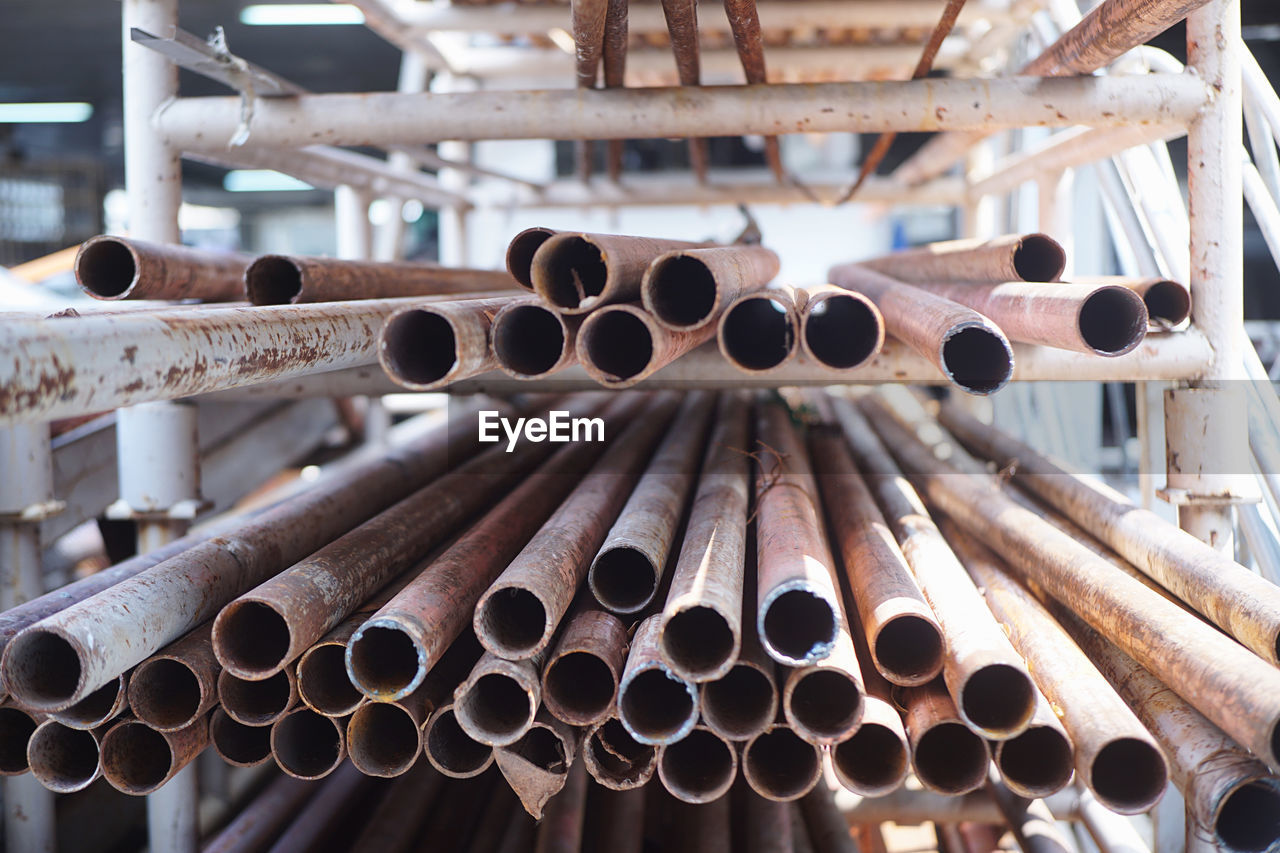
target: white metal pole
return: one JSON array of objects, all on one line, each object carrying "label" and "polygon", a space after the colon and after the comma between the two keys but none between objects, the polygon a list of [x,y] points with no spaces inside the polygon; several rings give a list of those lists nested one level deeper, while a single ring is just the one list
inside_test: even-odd
[{"label": "white metal pole", "polygon": [[[469,266],[469,210],[460,206],[448,206],[439,209],[439,262],[447,266]],[[446,72],[438,74],[431,82],[431,92],[450,93],[462,91],[474,91],[474,86]],[[454,169],[441,169],[437,174],[443,189],[465,194],[470,180],[466,174]],[[440,141],[437,152],[443,157],[453,160],[467,160],[470,155],[470,146],[464,141]]]},{"label": "white metal pole", "polygon": [[366,260],[370,257],[372,234],[372,227],[368,215],[368,211],[371,200],[368,194],[345,185],[335,187],[334,196],[335,218],[335,253],[338,258],[349,260]]},{"label": "white metal pole", "polygon": [[[376,229],[373,250],[373,259],[385,261],[397,260],[403,258],[405,225],[403,216],[404,198],[389,195],[386,199],[391,209],[385,222]],[[397,91],[404,92],[422,92],[426,88],[428,73],[426,64],[418,53],[410,51],[402,54]],[[398,171],[415,172],[419,169],[408,153],[392,151],[388,157],[388,166]]]}]

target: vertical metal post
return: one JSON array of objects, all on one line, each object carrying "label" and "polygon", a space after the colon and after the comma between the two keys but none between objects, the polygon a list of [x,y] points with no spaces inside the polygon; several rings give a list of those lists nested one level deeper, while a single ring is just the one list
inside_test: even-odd
[{"label": "vertical metal post", "polygon": [[[469,209],[462,207],[450,206],[439,209],[439,259],[441,264],[448,266],[469,266],[469,238],[468,229]],[[447,72],[440,72],[432,79],[430,89],[434,92],[447,92],[470,91],[473,86]],[[438,173],[439,184],[443,189],[453,192],[465,193],[469,180],[467,175],[455,169],[441,169]],[[470,146],[467,142],[448,141],[439,143],[437,149],[440,156],[455,160],[465,160],[469,158]]]},{"label": "vertical metal post", "polygon": [[337,187],[334,192],[335,218],[335,254],[339,258],[350,260],[368,260],[371,252],[372,226],[367,213],[371,199],[365,192],[343,185]]},{"label": "vertical metal post", "polygon": [[[0,609],[7,609],[42,594],[44,590],[41,566],[40,521],[58,509],[53,494],[48,423],[20,423],[0,430],[0,469],[5,473],[0,479]],[[55,797],[30,774],[3,778],[5,817],[5,850],[51,853],[56,849],[55,816]]]},{"label": "vertical metal post", "polygon": [[[372,257],[377,260],[384,261],[400,260],[404,254],[405,223],[403,218],[404,198],[388,197],[391,209],[388,219],[376,229]],[[404,93],[420,93],[425,90],[429,74],[426,63],[421,55],[412,51],[402,53],[397,91]],[[388,155],[388,166],[396,171],[416,172],[418,167],[407,153],[394,151]]]}]

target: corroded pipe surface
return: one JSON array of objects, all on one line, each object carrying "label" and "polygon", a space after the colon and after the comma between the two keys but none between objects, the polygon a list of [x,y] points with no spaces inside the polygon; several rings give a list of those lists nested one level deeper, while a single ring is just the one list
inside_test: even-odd
[{"label": "corroded pipe surface", "polygon": [[566,316],[539,302],[526,300],[512,300],[494,315],[490,328],[492,351],[499,369],[516,379],[537,379],[546,377],[577,363],[576,339],[581,320],[576,317]]},{"label": "corroded pipe surface", "polygon": [[490,345],[491,326],[499,310],[514,305],[535,305],[533,297],[502,298],[439,302],[404,308],[391,315],[382,327],[379,346],[379,360],[384,370],[397,384],[412,390],[435,390],[455,381],[471,377],[495,368],[499,365]]},{"label": "corroded pipe surface", "polygon": [[615,707],[617,692],[628,648],[627,628],[615,615],[593,608],[584,608],[569,618],[549,656],[547,665],[542,674],[542,700],[551,714],[567,724],[580,727],[594,724],[606,718]]},{"label": "corroded pipe surface", "polygon": [[579,360],[590,377],[605,387],[617,389],[630,387],[692,350],[710,338],[716,330],[709,325],[692,332],[676,332],[665,328],[636,304],[617,304],[595,311],[586,318],[579,329],[575,345]]},{"label": "corroded pipe surface", "polygon": [[100,741],[102,774],[115,790],[135,796],[151,793],[166,783],[209,745],[209,719],[204,717],[182,730],[170,732],[159,732],[134,719],[125,719],[118,722],[103,734]]},{"label": "corroded pipe surface", "polygon": [[278,305],[474,293],[511,289],[515,283],[509,274],[496,270],[449,268],[427,263],[363,261],[279,255],[264,255],[254,260],[244,272],[244,293],[254,305]]},{"label": "corroded pipe surface", "polygon": [[716,406],[716,394],[709,392],[694,392],[685,398],[670,427],[595,556],[587,575],[588,587],[602,606],[616,613],[638,613],[650,604],[659,586],[695,481],[698,461],[703,451],[711,418]]},{"label": "corroded pipe surface", "polygon": [[229,764],[241,767],[255,767],[271,759],[270,726],[249,726],[235,720],[221,708],[216,708],[210,718],[210,737],[212,746],[220,757]]},{"label": "corroded pipe surface", "polygon": [[742,294],[762,289],[777,275],[780,261],[775,253],[761,246],[733,246],[669,251],[654,259],[645,272],[641,286],[641,302],[661,325],[675,331],[692,331],[715,321],[726,307]]},{"label": "corroded pipe surface", "polygon": [[560,232],[546,227],[533,227],[521,231],[510,241],[506,254],[506,266],[509,273],[521,287],[531,291],[534,289],[532,278],[533,258],[537,251],[546,241]]},{"label": "corroded pipe surface", "polygon": [[829,285],[805,288],[805,300],[799,323],[800,346],[806,357],[829,368],[840,370],[852,370],[866,363],[877,355],[883,346],[885,335],[884,319],[874,302],[861,293]]},{"label": "corroded pipe surface", "polygon": [[874,666],[856,611],[850,617],[850,627],[865,683],[864,711],[860,726],[849,738],[833,746],[830,751],[832,768],[837,780],[847,790],[864,797],[885,796],[901,787],[910,769],[909,746],[901,714],[893,699],[893,687]]},{"label": "corroded pipe surface", "polygon": [[[625,88],[625,75],[628,40],[628,0],[609,0],[606,12],[605,30],[602,60],[603,83],[605,88]],[[623,165],[624,139],[609,139],[606,144],[606,166],[609,179],[615,183],[620,180]]]},{"label": "corroded pipe surface", "polygon": [[783,406],[767,403],[756,406],[757,447],[756,504],[758,581],[756,630],[767,653],[782,665],[797,666],[821,660],[832,653],[843,619],[840,596],[833,571],[834,562],[826,539],[818,493],[807,455]]},{"label": "corroded pipe surface", "polygon": [[1114,285],[1009,282],[993,284],[920,282],[915,287],[973,309],[990,318],[1010,340],[1111,357],[1123,355],[1137,347],[1145,337],[1148,325],[1148,312],[1141,294],[1134,290]]},{"label": "corroded pipe surface", "polygon": [[287,668],[268,678],[255,681],[240,679],[224,669],[219,673],[217,685],[219,701],[224,711],[236,721],[249,726],[263,726],[273,724],[288,712],[298,702],[297,677],[293,668]]},{"label": "corroded pipe surface", "polygon": [[831,268],[829,272],[831,283],[864,294],[874,302],[884,318],[887,332],[900,340],[937,366],[946,378],[968,393],[982,395],[994,393],[1008,382],[1013,372],[1013,350],[1006,336],[992,321],[978,312],[910,285],[860,264],[847,264]]},{"label": "corroded pipe surface", "polygon": [[912,766],[922,785],[930,790],[949,795],[957,795],[977,790],[985,784],[991,754],[986,740],[976,734],[962,721],[946,688],[940,680],[927,685],[903,689],[903,701],[906,707],[905,726],[911,748]]},{"label": "corroded pipe surface", "polygon": [[145,661],[134,670],[129,680],[128,701],[130,709],[139,720],[161,731],[172,731],[185,728],[207,713],[218,701],[217,678],[221,668],[213,652],[211,637],[211,623],[207,623]]},{"label": "corroded pipe surface", "polygon": [[201,848],[202,853],[244,853],[248,851],[265,849],[293,815],[297,814],[315,791],[314,785],[286,776],[281,776],[274,780]]},{"label": "corroded pipe surface", "polygon": [[423,748],[428,761],[442,774],[451,778],[472,778],[479,775],[493,764],[493,748],[471,738],[458,723],[452,701],[439,706],[424,725],[422,731]]},{"label": "corroded pipe surface", "polygon": [[83,243],[77,251],[74,267],[77,282],[83,291],[94,298],[106,300],[137,299],[197,299],[209,302],[240,301],[243,297],[243,275],[251,259],[244,255],[154,243],[101,234]]},{"label": "corroded pipe surface", "polygon": [[300,707],[278,719],[271,727],[270,738],[272,754],[280,768],[288,775],[301,779],[320,779],[332,773],[342,765],[347,755],[345,730],[349,718],[332,718],[323,716],[305,707]]},{"label": "corroded pipe surface", "polygon": [[1153,329],[1165,330],[1181,325],[1190,317],[1191,301],[1189,289],[1185,284],[1165,278],[1138,278],[1119,276],[1072,276],[1072,284],[1103,285],[1113,285],[1128,288],[1141,296],[1147,309],[1149,320]]},{"label": "corroded pipe surface", "polygon": [[717,344],[724,358],[744,373],[761,374],[781,367],[794,359],[799,349],[801,314],[804,302],[804,291],[783,287],[745,293],[730,302],[723,311],[716,326]]},{"label": "corroded pipe surface", "polygon": [[1029,722],[1036,705],[1034,685],[1023,662],[983,602],[981,595],[924,507],[920,496],[903,477],[902,473],[861,413],[847,400],[833,399],[835,413],[869,488],[875,496],[948,642],[942,673],[963,721],[985,737],[995,739],[1008,738],[1022,731]]},{"label": "corroded pipe surface", "polygon": [[639,789],[649,782],[656,770],[658,755],[657,747],[636,741],[616,716],[612,716],[586,729],[583,738],[583,759],[589,773],[601,785],[616,792]]},{"label": "corroded pipe surface", "polygon": [[688,736],[697,722],[699,713],[698,687],[673,673],[662,657],[659,642],[660,616],[654,615],[643,621],[635,631],[618,694],[618,715],[626,729],[637,742],[654,745],[669,744]]},{"label": "corroded pipe surface", "polygon": [[85,730],[94,729],[116,718],[128,709],[128,687],[132,672],[126,672],[111,680],[76,703],[64,709],[50,713],[50,717],[72,728]]},{"label": "corroded pipe surface", "polygon": [[85,789],[101,775],[100,742],[107,728],[89,730],[73,729],[51,719],[41,724],[31,736],[27,748],[28,761],[33,776],[47,789],[56,793],[71,793]]},{"label": "corroded pipe surface", "polygon": [[505,660],[485,651],[464,681],[458,685],[454,694],[454,713],[462,729],[474,740],[492,747],[507,746],[519,740],[529,731],[541,704],[541,656],[528,660]]},{"label": "corroded pipe surface", "polygon": [[473,618],[475,633],[487,649],[513,659],[527,659],[546,649],[589,568],[591,558],[598,550],[676,409],[679,397],[664,393],[642,417],[626,426],[588,473],[478,601]]},{"label": "corroded pipe surface", "polygon": [[741,758],[743,774],[751,789],[761,796],[779,802],[795,801],[817,786],[821,776],[821,752],[818,747],[801,739],[784,724],[778,723],[745,743]]},{"label": "corroded pipe surface", "polygon": [[[690,514],[661,618],[660,641],[663,658],[679,676],[695,683],[726,678],[737,662],[742,642],[742,617],[750,475],[749,460],[746,454],[749,442],[749,403],[745,394],[730,392],[720,396],[714,430],[709,439]],[[770,712],[765,723],[774,717]]]},{"label": "corroded pipe surface", "polygon": [[1070,76],[1087,74],[1109,63],[1131,49],[1148,41],[1176,24],[1192,12],[1206,4],[1209,0],[1166,0],[1152,4],[1130,0],[1108,0],[1097,5],[1076,25],[1022,69],[1021,74],[1035,76]]},{"label": "corroded pipe surface", "polygon": [[700,725],[693,728],[687,736],[662,748],[658,765],[658,775],[664,787],[680,801],[695,804],[708,803],[721,798],[727,793],[737,775],[738,759],[736,748],[730,741],[705,726]]},{"label": "corroded pipe surface", "polygon": [[657,257],[669,251],[704,247],[708,244],[628,236],[564,232],[547,239],[534,253],[531,269],[531,279],[536,293],[564,314],[584,314],[606,304],[636,300],[640,297],[641,281],[650,263]]},{"label": "corroded pipe surface", "polygon": [[843,559],[846,575],[871,658],[880,674],[895,684],[910,686],[926,683],[941,673],[944,657],[943,633],[886,521],[856,467],[846,444],[834,430],[813,429],[810,440],[811,457],[816,461],[816,477],[836,542]]},{"label": "corroded pipe surface", "polygon": [[823,659],[793,668],[786,675],[782,688],[782,707],[787,721],[797,735],[819,746],[831,746],[848,738],[860,726],[864,710],[865,689],[853,642],[841,606],[839,610],[838,633],[830,654]]},{"label": "corroded pipe surface", "polygon": [[518,742],[495,750],[495,763],[527,812],[537,820],[541,820],[544,807],[549,799],[565,787],[569,771],[575,760],[577,749],[577,735],[575,731],[544,712],[540,711],[532,726]]},{"label": "corroded pipe surface", "polygon": [[570,7],[571,28],[575,46],[575,70],[578,86],[582,88],[594,88],[598,79],[604,40],[607,5],[606,0],[572,0]]},{"label": "corroded pipe surface", "polygon": [[[1075,765],[1079,781],[1087,786],[1104,806],[1119,813],[1132,814],[1148,811],[1162,795],[1169,776],[1160,748],[1132,711],[1109,686],[1102,674],[1038,600],[1009,576],[1007,566],[973,538],[953,524],[944,521],[943,531],[982,591],[987,606],[1005,628],[1018,651],[1022,654],[1045,698],[1058,710],[1075,751]],[[1048,791],[1029,793],[1021,790],[1001,764],[1008,785],[1022,796],[1044,796]],[[1047,766],[1048,762],[1039,758],[1026,766]]]},{"label": "corroded pipe surface", "polygon": [[[1051,706],[1042,698],[1032,719],[1026,730],[1012,738],[993,743],[993,761],[1007,787],[1020,797],[1031,799],[1044,797],[1063,789],[1070,783],[1073,771],[1073,754],[1072,741]],[[1139,749],[1135,756],[1134,776],[1141,780],[1133,786],[1135,790],[1148,781],[1141,778],[1150,766],[1149,757]],[[1168,777],[1160,776],[1162,782]]]},{"label": "corroded pipe surface", "polygon": [[1004,235],[990,240],[968,239],[938,242],[859,262],[863,266],[902,281],[913,282],[961,281],[998,283],[1015,281],[1036,282],[1053,282],[1058,280],[1065,267],[1065,251],[1056,241],[1044,234],[1034,233],[1025,235]]},{"label": "corroded pipe surface", "polygon": [[1144,573],[1188,603],[1265,660],[1280,665],[1280,589],[1188,533],[1147,510],[1138,507],[1117,492],[1064,469],[1029,446],[947,405],[940,413],[941,422],[968,448],[1006,469],[1012,462],[1015,480],[1115,550]]}]

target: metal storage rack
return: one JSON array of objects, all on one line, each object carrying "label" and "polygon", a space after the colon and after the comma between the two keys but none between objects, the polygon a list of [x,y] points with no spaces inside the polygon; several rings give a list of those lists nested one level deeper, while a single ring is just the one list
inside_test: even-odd
[{"label": "metal storage rack", "polygon": [[[493,139],[583,139],[821,132],[945,131],[893,177],[872,180],[861,200],[958,205],[972,234],[993,232],[992,203],[1029,181],[1039,186],[1041,227],[1051,231],[1070,168],[1101,160],[1113,174],[1111,201],[1141,272],[1167,274],[1189,282],[1193,304],[1190,329],[1151,337],[1129,357],[1102,360],[1054,350],[1019,348],[1016,379],[1139,381],[1139,423],[1158,419],[1160,381],[1177,388],[1166,397],[1167,448],[1144,442],[1144,451],[1173,459],[1166,495],[1177,503],[1182,526],[1225,551],[1234,548],[1236,504],[1249,501],[1255,478],[1235,475],[1230,454],[1251,446],[1271,508],[1277,505],[1274,431],[1280,409],[1243,326],[1242,198],[1246,198],[1280,258],[1280,176],[1273,136],[1280,136],[1280,103],[1240,39],[1239,0],[1106,1],[1100,4],[1102,27],[1073,29],[1075,52],[1099,49],[1099,37],[1138,29],[1128,12],[1140,6],[1149,20],[1188,21],[1188,69],[1147,48],[1128,53],[1108,74],[1074,77],[974,77],[999,70],[991,62],[1044,11],[1061,32],[1078,23],[1075,4],[1056,0],[972,1],[946,59],[956,76],[913,81],[810,82],[691,88],[509,91],[516,77],[569,76],[569,58],[541,47],[503,50],[466,48],[466,33],[523,34],[568,26],[568,7],[530,3],[504,6],[356,0],[370,28],[404,51],[401,92],[313,95],[177,30],[178,0],[123,0],[126,179],[133,237],[177,244],[182,156],[236,166],[273,168],[335,191],[341,231],[349,256],[369,255],[372,239],[366,208],[373,197],[415,198],[440,210],[444,261],[463,261],[469,217],[487,200],[470,188],[465,143]],[[153,549],[179,534],[202,504],[196,485],[201,452],[194,406],[157,400],[117,411],[118,516],[138,521],[140,551]],[[783,78],[902,76],[915,57],[914,39],[932,25],[941,5],[920,0],[761,0],[764,27],[907,28],[903,44],[783,47],[766,56]],[[11,563],[0,597],[0,609],[43,592],[40,536],[68,496],[55,493],[48,425],[17,417],[0,427],[5,475],[0,481],[0,539]],[[543,186],[508,180],[517,202],[554,206],[800,202],[796,188],[756,180],[700,185],[687,181],[610,183],[599,178],[589,190],[570,181]],[[148,801],[152,851],[192,850],[197,795],[194,764]],[[5,780],[9,849],[52,849],[52,797],[28,776]],[[378,392],[376,371],[354,370],[253,388],[227,383],[226,398],[304,397]],[[697,352],[647,382],[649,386],[745,384],[720,361]],[[889,346],[855,381],[937,382],[935,369],[911,353]],[[1069,128],[1001,157],[964,133],[1027,127]],[[227,82],[239,95],[203,98],[178,97],[178,63]],[[1189,214],[1168,165],[1163,141],[1187,133]],[[830,384],[830,376],[796,366],[756,382],[769,385]],[[643,33],[663,29],[656,5],[636,5],[632,25]],[[532,389],[527,383],[482,378],[461,384],[457,391]],[[1244,386],[1271,421],[1231,415]],[[1249,539],[1263,536],[1252,504],[1240,516]],[[1246,107],[1257,167],[1244,154],[1242,112]],[[387,161],[341,149],[357,145],[389,148]],[[968,155],[964,178],[941,176],[953,160]],[[632,71],[662,79],[665,72],[640,57]],[[737,64],[724,50],[707,55],[708,68]],[[264,425],[257,440],[269,442],[281,423]],[[1258,563],[1272,562],[1271,552],[1254,544]],[[830,197],[839,187],[817,186],[812,191]],[[438,153],[411,147],[440,142]],[[145,45],[136,31],[160,37]]]}]

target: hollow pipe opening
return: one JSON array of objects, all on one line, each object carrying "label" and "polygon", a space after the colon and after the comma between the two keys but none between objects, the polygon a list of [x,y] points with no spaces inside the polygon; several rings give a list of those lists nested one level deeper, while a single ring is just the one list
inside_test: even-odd
[{"label": "hollow pipe opening", "polygon": [[382,333],[382,345],[385,364],[396,379],[418,385],[426,385],[442,381],[458,364],[456,339],[451,324],[443,316],[424,309],[413,309],[399,313],[387,321]]},{"label": "hollow pipe opening", "polygon": [[58,720],[73,727],[86,728],[93,728],[107,721],[121,710],[122,702],[121,692],[124,688],[124,677],[116,677],[78,702],[54,714]]},{"label": "hollow pipe opening", "polygon": [[75,695],[81,679],[82,671],[78,650],[66,639],[50,631],[29,629],[15,636],[5,651],[5,681],[11,693],[25,705],[34,709],[43,710],[67,706]]},{"label": "hollow pipe opening", "polygon": [[[354,685],[378,698],[399,698],[416,688],[426,674],[420,656],[419,650],[411,637],[397,626],[373,624],[364,626],[354,635],[345,652],[347,662],[341,678],[352,691],[357,690]],[[343,648],[335,647],[342,654]]]},{"label": "hollow pipe opening", "polygon": [[594,730],[587,739],[584,748],[597,770],[622,786],[633,786],[641,783],[646,779],[657,753],[654,746],[637,742],[617,718],[610,718]]},{"label": "hollow pipe opening", "polygon": [[733,305],[723,317],[719,330],[721,346],[725,355],[737,366],[750,370],[763,371],[779,366],[793,353],[796,341],[791,312],[783,302],[765,295],[742,300]]},{"label": "hollow pipe opening", "polygon": [[734,635],[725,617],[711,607],[696,606],[677,611],[662,628],[661,640],[664,657],[680,672],[698,680],[711,677],[735,655]]},{"label": "hollow pipe opening", "polygon": [[933,623],[916,615],[906,614],[893,619],[884,625],[874,638],[875,659],[887,678],[897,684],[914,685],[926,683],[941,671],[944,653],[944,644],[938,627]]},{"label": "hollow pipe opening", "polygon": [[1138,814],[1150,808],[1162,797],[1168,780],[1166,763],[1159,751],[1146,741],[1133,738],[1120,738],[1109,743],[1098,752],[1090,769],[1090,786],[1101,803],[1113,811],[1124,814]]},{"label": "hollow pipe opening", "polygon": [[527,729],[537,710],[532,699],[523,687],[508,676],[496,673],[486,673],[475,681],[464,693],[455,706],[455,712],[461,715],[468,728],[474,728],[477,734],[498,743],[510,743],[521,733]]},{"label": "hollow pipe opening", "polygon": [[948,722],[935,726],[924,733],[917,743],[914,753],[915,769],[923,784],[932,789],[948,793],[961,793],[979,788],[985,781],[990,754],[986,742],[962,723]]},{"label": "hollow pipe opening", "polygon": [[9,775],[19,774],[28,771],[28,744],[32,735],[36,731],[37,723],[29,714],[17,708],[9,707],[0,707],[0,774]]},{"label": "hollow pipe opening", "polygon": [[347,728],[348,752],[354,765],[364,774],[383,777],[397,776],[407,771],[414,763],[421,747],[421,734],[412,717],[403,709],[391,703],[373,702],[362,706],[352,717]]},{"label": "hollow pipe opening", "polygon": [[777,726],[748,743],[743,753],[744,772],[752,786],[763,796],[780,801],[791,801],[802,796],[814,787],[821,773],[820,753],[817,748],[800,738],[787,727]]},{"label": "hollow pipe opening", "polygon": [[287,675],[282,671],[266,679],[251,681],[236,677],[224,670],[219,679],[218,690],[220,700],[225,710],[235,718],[246,725],[266,725],[288,709],[292,692]]},{"label": "hollow pipe opening", "polygon": [[1164,280],[1152,283],[1142,296],[1150,319],[1171,326],[1176,326],[1188,318],[1190,311],[1190,295],[1187,289],[1176,282]]},{"label": "hollow pipe opening", "polygon": [[544,685],[544,702],[572,725],[581,725],[591,722],[607,713],[614,700],[617,686],[613,672],[603,660],[587,652],[578,651],[564,654],[551,663],[547,670]]},{"label": "hollow pipe opening", "polygon": [[1272,849],[1280,839],[1280,787],[1272,780],[1253,780],[1236,788],[1226,795],[1221,803],[1214,829],[1219,840],[1230,849],[1242,851],[1262,851]]},{"label": "hollow pipe opening", "polygon": [[546,771],[554,773],[568,773],[568,764],[565,745],[555,733],[543,725],[537,725],[524,734],[519,740],[506,749],[532,764]]},{"label": "hollow pipe opening", "polygon": [[639,672],[623,684],[619,697],[619,715],[630,733],[639,741],[653,743],[669,743],[687,734],[697,721],[697,702],[696,693],[692,685],[667,673],[662,669],[655,668]]},{"label": "hollow pipe opening", "polygon": [[666,325],[680,329],[692,329],[711,319],[717,303],[717,286],[714,276],[703,261],[687,255],[678,254],[661,257],[653,262],[649,272],[648,308]]},{"label": "hollow pipe opening", "polygon": [[862,695],[856,683],[845,673],[832,669],[819,669],[810,671],[796,681],[790,693],[789,705],[794,725],[819,738],[833,740],[844,735],[855,726],[862,713]]},{"label": "hollow pipe opening", "polygon": [[517,587],[506,587],[497,590],[481,602],[480,623],[480,635],[486,646],[501,657],[512,659],[533,654],[547,632],[547,613],[540,599],[528,590]]},{"label": "hollow pipe opening", "polygon": [[589,576],[589,586],[601,605],[612,612],[622,614],[639,612],[650,603],[656,591],[658,576],[656,568],[648,557],[637,549],[629,546],[617,546],[601,553],[591,568]]},{"label": "hollow pipe opening", "polygon": [[158,728],[177,729],[193,722],[202,702],[201,682],[188,666],[177,660],[161,658],[149,661],[139,666],[131,678],[129,693],[130,708],[139,719]]},{"label": "hollow pipe opening", "polygon": [[327,716],[339,716],[352,712],[360,703],[364,696],[351,682],[344,664],[344,647],[339,645],[323,645],[312,649],[298,662],[298,693],[307,705]]},{"label": "hollow pipe opening", "polygon": [[941,354],[941,360],[948,377],[966,392],[977,395],[986,395],[998,391],[1011,379],[1013,371],[1013,351],[1004,336],[982,326],[965,326],[951,333],[944,341]]},{"label": "hollow pipe opening", "polygon": [[100,762],[99,744],[89,731],[70,728],[56,722],[52,722],[41,726],[31,738],[29,749],[32,773],[44,787],[58,793],[69,793],[84,789],[97,778]]},{"label": "hollow pipe opening", "polygon": [[302,294],[302,273],[300,267],[290,258],[279,255],[264,255],[251,262],[245,272],[246,295],[251,303],[258,306],[273,305],[287,305],[292,303]]},{"label": "hollow pipe opening", "polygon": [[580,336],[580,341],[585,344],[585,352],[579,355],[614,381],[623,381],[638,375],[646,369],[653,359],[654,347],[651,331],[642,319],[626,311],[617,310],[598,313],[589,318],[586,333]]},{"label": "hollow pipe opening", "polygon": [[1119,287],[1106,287],[1095,291],[1086,299],[1081,307],[1078,318],[1079,331],[1085,343],[1097,353],[1106,356],[1117,356],[1132,351],[1145,337],[1148,325],[1148,312],[1141,296],[1130,290]]},{"label": "hollow pipe opening", "polygon": [[887,727],[877,723],[864,723],[850,738],[836,745],[831,751],[833,766],[845,787],[867,795],[876,795],[896,789],[905,778],[908,767],[908,754],[898,734]]},{"label": "hollow pipe opening", "polygon": [[462,729],[452,708],[444,708],[432,719],[425,732],[425,751],[432,763],[444,773],[457,777],[474,776],[489,765],[492,755],[492,748],[473,739]]},{"label": "hollow pipe opening", "polygon": [[530,228],[516,235],[509,244],[506,257],[507,270],[525,288],[533,290],[533,283],[531,274],[534,255],[541,246],[555,234],[552,230],[541,228]]},{"label": "hollow pipe opening", "polygon": [[271,755],[270,726],[249,726],[239,722],[223,712],[214,714],[210,721],[210,736],[217,753],[231,763],[242,766],[252,766],[266,761]]},{"label": "hollow pipe opening", "polygon": [[291,632],[287,619],[266,602],[240,600],[230,603],[218,614],[213,627],[213,645],[219,661],[227,670],[240,677],[267,676],[275,672],[286,663],[291,643]]},{"label": "hollow pipe opening", "polygon": [[702,684],[702,713],[708,724],[735,740],[745,740],[768,727],[776,715],[776,692],[769,675],[753,666],[738,663],[723,678]]},{"label": "hollow pipe opening", "polygon": [[1013,258],[1014,269],[1025,282],[1053,282],[1058,280],[1065,269],[1066,258],[1064,249],[1057,241],[1043,234],[1031,234],[1023,237],[1015,248]]},{"label": "hollow pipe opening", "polygon": [[995,756],[999,770],[1011,787],[1016,787],[1021,795],[1043,797],[1062,789],[1070,780],[1073,770],[1073,752],[1071,743],[1060,730],[1050,726],[1033,726],[1021,734],[999,743]]},{"label": "hollow pipe opening", "polygon": [[1035,689],[1025,671],[1008,664],[993,664],[980,668],[965,682],[960,695],[960,708],[966,720],[992,736],[1008,735],[1025,727],[1034,712],[1037,700]]},{"label": "hollow pipe opening", "polygon": [[173,755],[168,742],[162,734],[139,722],[127,721],[116,726],[104,735],[101,744],[101,759],[103,773],[114,787],[126,793],[135,794],[148,793],[166,781],[172,769]]},{"label": "hollow pipe opening", "polygon": [[79,251],[75,261],[75,273],[78,283],[93,296],[105,299],[122,299],[137,282],[138,268],[133,252],[125,242],[111,238],[98,237],[88,242]]},{"label": "hollow pipe opening", "polygon": [[784,590],[765,601],[759,618],[761,639],[771,653],[782,658],[783,663],[794,665],[816,661],[826,656],[836,640],[836,619],[830,603],[807,589],[793,588]]},{"label": "hollow pipe opening", "polygon": [[502,366],[512,373],[522,377],[537,377],[549,371],[563,358],[567,343],[564,326],[551,310],[539,305],[518,305],[502,311],[494,320],[491,330],[494,355]]},{"label": "hollow pipe opening", "polygon": [[736,774],[736,757],[732,746],[710,731],[698,728],[681,740],[665,747],[659,761],[659,774],[666,788],[681,801],[693,803],[706,803],[719,798],[729,789]]},{"label": "hollow pipe opening", "polygon": [[878,313],[865,301],[853,296],[835,295],[816,301],[805,317],[802,332],[806,346],[815,359],[826,366],[837,369],[849,369],[859,366],[874,355],[883,335],[882,323]]},{"label": "hollow pipe opening", "polygon": [[316,779],[325,776],[337,766],[342,754],[342,733],[336,721],[304,708],[280,719],[271,729],[272,752],[281,768],[291,775],[304,779]]},{"label": "hollow pipe opening", "polygon": [[588,308],[606,288],[608,270],[602,251],[587,239],[577,236],[565,236],[536,254],[534,277],[542,287],[538,288],[542,296],[556,306],[567,309]]}]

